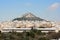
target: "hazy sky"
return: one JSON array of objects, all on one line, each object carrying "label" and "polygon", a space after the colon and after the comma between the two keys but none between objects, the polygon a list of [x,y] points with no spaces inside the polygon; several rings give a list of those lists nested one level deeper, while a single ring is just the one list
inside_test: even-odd
[{"label": "hazy sky", "polygon": [[11,20],[24,14],[30,12],[39,17],[47,20],[56,21],[60,21],[60,0],[0,0],[0,21],[2,21]]}]

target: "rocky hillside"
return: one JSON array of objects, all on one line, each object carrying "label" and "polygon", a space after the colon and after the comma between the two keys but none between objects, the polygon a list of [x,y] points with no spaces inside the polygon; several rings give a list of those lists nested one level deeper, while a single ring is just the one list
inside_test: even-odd
[{"label": "rocky hillside", "polygon": [[18,20],[18,21],[25,20],[35,21],[35,20],[39,21],[43,21],[44,19],[37,17],[31,13],[26,13],[28,14],[24,14],[22,17],[13,19],[13,21]]}]

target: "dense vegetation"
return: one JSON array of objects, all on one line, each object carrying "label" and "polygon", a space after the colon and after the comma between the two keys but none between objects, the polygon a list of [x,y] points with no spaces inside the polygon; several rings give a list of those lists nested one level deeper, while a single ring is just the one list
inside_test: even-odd
[{"label": "dense vegetation", "polygon": [[37,17],[28,18],[24,17],[20,17],[22,18],[17,18],[13,19],[13,21],[18,20],[18,21],[25,20],[36,21],[34,20],[41,21],[45,20]]},{"label": "dense vegetation", "polygon": [[20,33],[12,31],[13,32],[3,33],[0,32],[0,40],[49,40],[53,38],[56,39],[60,38],[60,32],[58,33],[52,32],[54,33],[50,32],[48,34],[44,33],[43,34],[40,30],[36,30],[32,28],[29,32],[27,32],[25,31]]}]

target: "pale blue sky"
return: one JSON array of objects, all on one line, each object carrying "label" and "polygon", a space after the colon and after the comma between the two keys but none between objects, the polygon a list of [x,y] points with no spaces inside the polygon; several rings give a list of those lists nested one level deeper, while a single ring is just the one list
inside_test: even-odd
[{"label": "pale blue sky", "polygon": [[47,20],[56,21],[60,21],[60,0],[0,0],[0,21],[12,20],[13,19],[24,14],[25,13],[26,13],[30,12],[39,17]]}]

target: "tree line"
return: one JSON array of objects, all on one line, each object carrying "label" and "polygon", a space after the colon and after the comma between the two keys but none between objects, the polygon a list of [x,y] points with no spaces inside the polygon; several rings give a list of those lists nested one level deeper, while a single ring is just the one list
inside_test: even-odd
[{"label": "tree line", "polygon": [[46,40],[57,39],[58,40],[60,37],[60,32],[57,33],[53,32],[43,33],[39,30],[33,29],[33,28],[28,32],[26,32],[26,30],[22,32],[16,32],[14,31],[6,33],[1,33],[1,30],[0,33],[0,40]]}]

